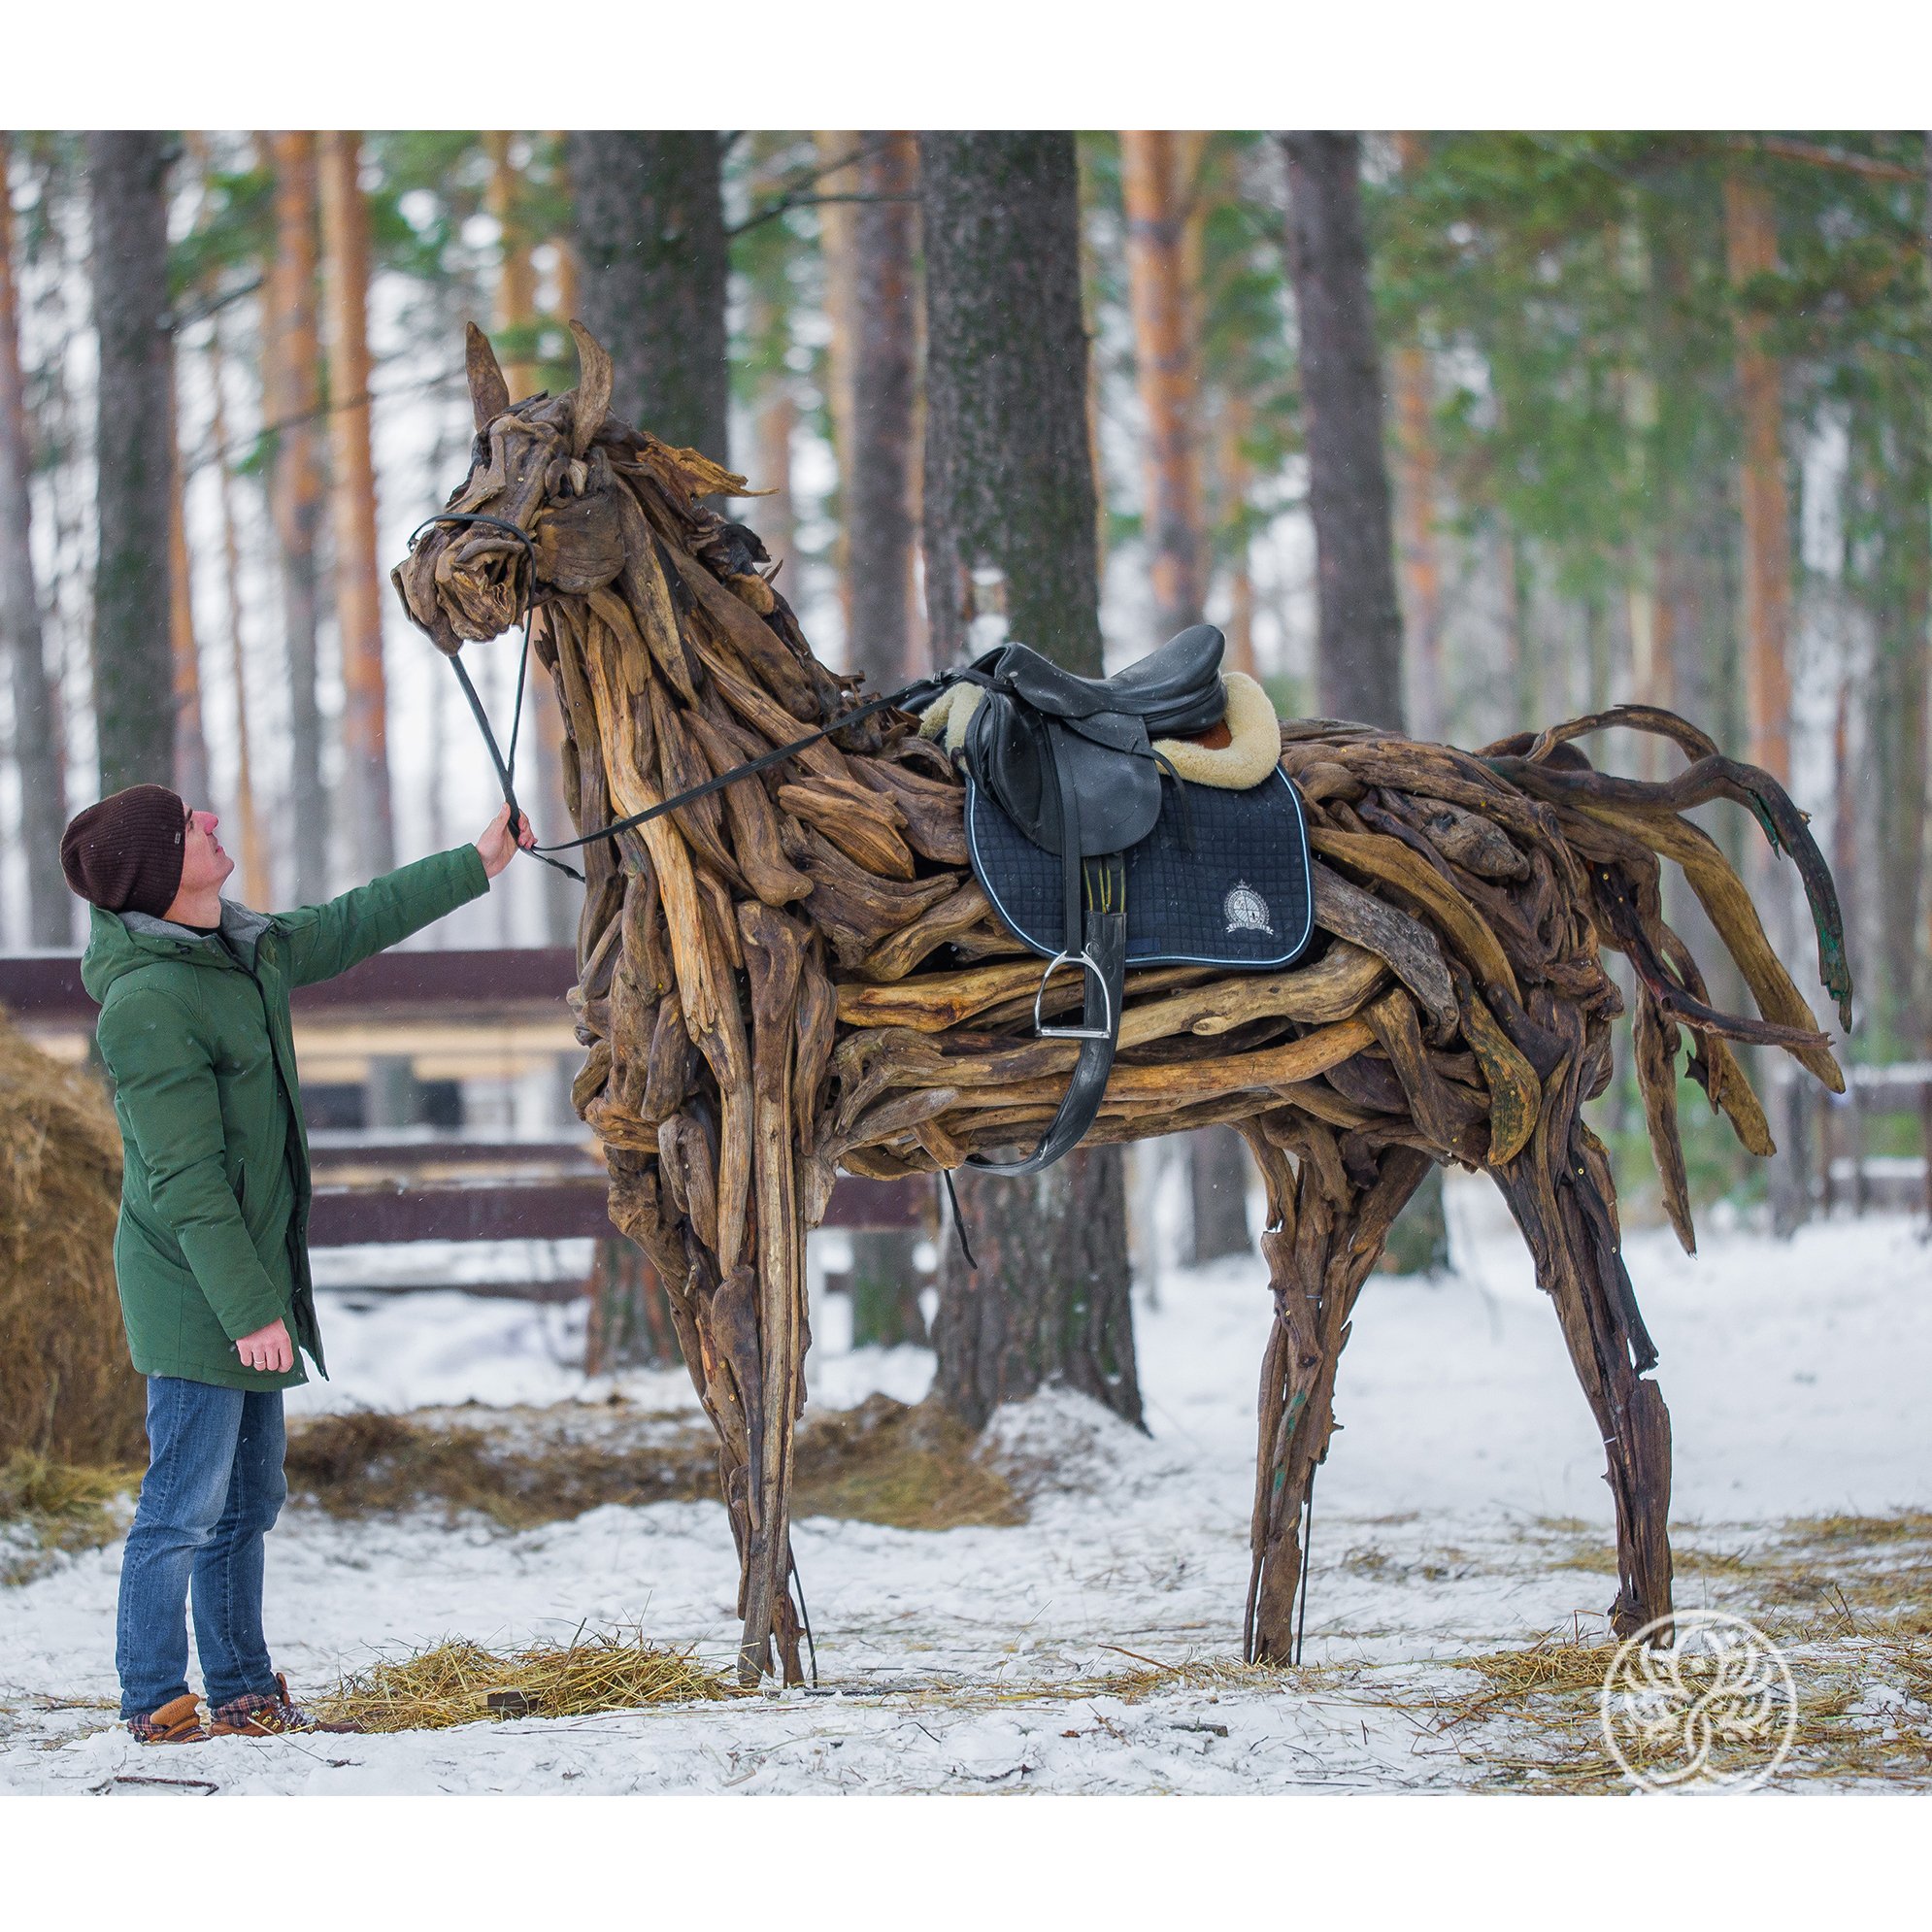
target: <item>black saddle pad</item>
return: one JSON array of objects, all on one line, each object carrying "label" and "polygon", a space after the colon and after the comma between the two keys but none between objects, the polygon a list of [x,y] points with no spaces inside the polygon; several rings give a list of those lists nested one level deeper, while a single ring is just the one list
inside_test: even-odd
[{"label": "black saddle pad", "polygon": [[[1183,839],[1184,818],[1173,783],[1165,784],[1161,815],[1152,832],[1125,853],[1128,964],[1198,964],[1265,971],[1288,966],[1303,952],[1313,933],[1311,864],[1305,818],[1299,796],[1285,774],[1278,770],[1256,786],[1238,792],[1185,783],[1192,848]],[[1049,957],[1062,951],[1062,859],[1028,841],[995,800],[968,778],[966,827],[972,867],[1003,922],[1034,951]]]}]

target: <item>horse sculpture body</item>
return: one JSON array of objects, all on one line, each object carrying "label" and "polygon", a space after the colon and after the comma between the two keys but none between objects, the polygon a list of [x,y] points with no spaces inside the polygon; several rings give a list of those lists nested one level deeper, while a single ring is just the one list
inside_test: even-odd
[{"label": "horse sculpture body", "polygon": [[[1118,1052],[1089,1142],[1133,1140],[1223,1121],[1238,1125],[1265,1176],[1275,1320],[1264,1361],[1245,1650],[1256,1660],[1290,1656],[1302,1508],[1333,1429],[1333,1382],[1354,1303],[1396,1216],[1433,1163],[1453,1161],[1493,1175],[1526,1239],[1606,1446],[1617,1527],[1619,1635],[1670,1616],[1670,1424],[1619,1245],[1611,1164],[1580,1112],[1611,1080],[1611,1021],[1623,1008],[1599,949],[1621,949],[1635,971],[1634,1051],[1667,1211],[1686,1249],[1693,1243],[1675,1115],[1680,1033],[1689,1035],[1688,1070],[1752,1153],[1773,1151],[1764,1115],[1728,1043],[1775,1044],[1837,1092],[1844,1079],[1730,864],[1682,811],[1719,796],[1743,803],[1802,872],[1819,940],[1820,972],[1849,1026],[1850,987],[1831,878],[1785,792],[1669,713],[1627,708],[1468,753],[1330,719],[1282,724],[1280,750],[1308,811],[1320,954],[1291,971],[1247,976],[1176,966],[1128,973]],[[572,1097],[608,1152],[611,1216],[652,1259],[718,1445],[722,1486],[741,1558],[742,1672],[801,1675],[788,1520],[793,1430],[804,1402],[805,1232],[821,1218],[836,1173],[906,1177],[1037,1141],[1056,1113],[1078,1048],[1032,1032],[1040,966],[1000,924],[967,865],[960,781],[943,751],[887,710],[644,825],[588,845],[573,1005],[588,1053]],[[800,738],[858,705],[854,684],[816,661],[752,536],[704,504],[744,482],[610,417],[610,358],[576,325],[580,387],[513,404],[486,342],[472,328],[468,358],[478,438],[468,478],[393,576],[413,619],[450,655],[524,618],[563,714],[566,788],[581,834],[636,814]],[[1660,913],[1660,859],[1679,864],[1744,975],[1760,1017],[1715,1012],[1694,958]],[[1690,760],[1674,782],[1649,784],[1597,774],[1569,741],[1613,723],[1669,737]]]}]

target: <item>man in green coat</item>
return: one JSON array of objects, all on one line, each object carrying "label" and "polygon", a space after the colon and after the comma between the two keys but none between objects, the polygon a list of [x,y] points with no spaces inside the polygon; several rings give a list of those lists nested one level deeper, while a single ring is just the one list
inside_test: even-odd
[{"label": "man in green coat", "polygon": [[[83,811],[67,827],[60,851],[68,883],[93,907],[82,981],[101,1008],[96,1040],[113,1080],[126,1158],[115,1261],[130,1354],[147,1381],[150,1462],[123,1557],[116,1639],[123,1721],[146,1743],[314,1728],[271,1665],[261,1629],[263,1540],[283,1499],[282,1390],[307,1380],[302,1354],[324,1369],[307,1251],[311,1184],[289,1010],[290,989],[337,975],[483,894],[531,834],[524,820],[513,838],[507,806],[476,843],[417,861],[324,904],[268,916],[220,899],[234,863],[216,838],[217,819],[158,785],[136,785]],[[212,1715],[205,1729],[186,1682],[188,1600]]]}]

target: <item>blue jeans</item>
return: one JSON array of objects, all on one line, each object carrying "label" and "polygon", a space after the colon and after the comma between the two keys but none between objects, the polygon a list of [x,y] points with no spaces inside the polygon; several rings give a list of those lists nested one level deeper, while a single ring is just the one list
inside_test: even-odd
[{"label": "blue jeans", "polygon": [[123,1719],[151,1713],[188,1690],[186,1607],[191,1596],[196,1643],[210,1707],[249,1693],[275,1694],[277,1684],[262,1632],[263,1541],[285,1497],[282,1391],[247,1391],[155,1375],[148,1380],[147,1429],[151,1456],[125,1547],[118,1596],[116,1649]]}]

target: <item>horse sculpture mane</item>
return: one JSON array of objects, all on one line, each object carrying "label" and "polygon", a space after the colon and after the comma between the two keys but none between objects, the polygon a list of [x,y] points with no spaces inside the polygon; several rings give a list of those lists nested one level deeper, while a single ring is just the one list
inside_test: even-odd
[{"label": "horse sculpture mane", "polygon": [[[1667,1213],[1686,1249],[1694,1245],[1675,1109],[1680,1032],[1689,1034],[1688,1071],[1753,1154],[1773,1151],[1765,1117],[1729,1043],[1777,1045],[1836,1092],[1844,1078],[1735,872],[1683,811],[1720,796],[1744,804],[1801,871],[1818,934],[1820,974],[1849,1026],[1851,989],[1831,877],[1782,787],[1668,712],[1627,707],[1468,752],[1332,719],[1282,724],[1282,756],[1309,818],[1320,956],[1289,972],[1246,976],[1175,966],[1128,974],[1119,1052],[1090,1142],[1135,1140],[1222,1121],[1238,1126],[1264,1174],[1275,1320],[1264,1362],[1245,1653],[1282,1662],[1291,1654],[1301,1511],[1333,1429],[1333,1380],[1354,1303],[1397,1214],[1434,1162],[1491,1173],[1523,1232],[1607,1448],[1620,1576],[1611,1621],[1625,1636],[1671,1614],[1669,1422],[1619,1244],[1610,1161],[1580,1111],[1612,1078],[1611,1022],[1624,1005],[1599,951],[1620,949],[1635,972],[1634,1054]],[[1031,1034],[1039,964],[1000,923],[967,865],[960,781],[944,752],[888,710],[638,828],[588,844],[573,1008],[588,1053],[572,1099],[607,1149],[612,1219],[649,1254],[667,1292],[685,1361],[718,1438],[721,1483],[741,1559],[742,1674],[801,1676],[787,1509],[808,1336],[803,1248],[840,1171],[883,1178],[934,1172],[1040,1134],[1055,1111],[1077,1049]],[[705,504],[745,482],[611,417],[611,359],[577,324],[579,388],[513,404],[487,342],[472,327],[467,355],[477,433],[469,477],[393,577],[412,618],[449,655],[528,619],[563,716],[566,796],[584,834],[739,768],[856,708],[856,683],[816,662],[752,535]],[[1749,986],[1759,1018],[1715,1012],[1691,951],[1661,916],[1660,859],[1680,866]],[[1665,784],[1599,775],[1570,741],[1613,724],[1665,736],[1689,761]]]}]

